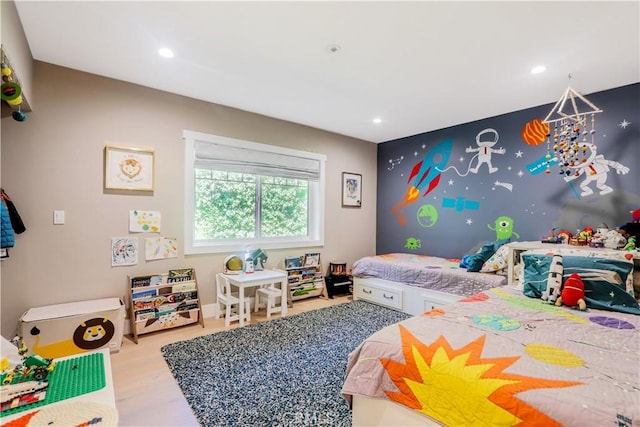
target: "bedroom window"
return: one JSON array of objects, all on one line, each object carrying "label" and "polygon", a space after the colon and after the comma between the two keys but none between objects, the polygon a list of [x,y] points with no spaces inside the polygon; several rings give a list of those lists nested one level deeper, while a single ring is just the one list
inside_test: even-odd
[{"label": "bedroom window", "polygon": [[324,171],[326,159],[324,155],[184,130],[183,135],[185,147],[185,254],[217,253],[260,248],[266,249],[317,246],[322,245],[324,240]]}]

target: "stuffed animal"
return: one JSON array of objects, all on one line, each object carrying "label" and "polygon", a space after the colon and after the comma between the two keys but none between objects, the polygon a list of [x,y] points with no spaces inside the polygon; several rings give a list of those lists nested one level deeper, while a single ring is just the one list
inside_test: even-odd
[{"label": "stuffed animal", "polygon": [[623,250],[628,251],[634,251],[636,248],[636,240],[635,236],[631,236],[628,240],[626,245],[624,246]]},{"label": "stuffed animal", "polygon": [[554,304],[559,296],[561,288],[563,275],[563,271],[562,256],[557,255],[553,256],[547,281],[546,288],[542,294],[541,299],[551,304]]},{"label": "stuffed animal", "polygon": [[608,230],[603,236],[604,244],[604,248],[617,249],[624,247],[627,242],[625,237],[617,230]]},{"label": "stuffed animal", "polygon": [[578,273],[572,273],[569,277],[563,284],[561,293],[555,304],[557,306],[565,305],[571,307],[577,307],[581,310],[586,310],[586,304],[584,300],[584,284]]}]

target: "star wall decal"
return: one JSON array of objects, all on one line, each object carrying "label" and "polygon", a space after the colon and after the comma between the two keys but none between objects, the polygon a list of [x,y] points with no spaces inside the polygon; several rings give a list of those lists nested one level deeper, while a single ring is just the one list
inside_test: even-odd
[{"label": "star wall decal", "polygon": [[523,152],[519,150],[519,152],[518,150],[515,154],[516,158],[521,158],[523,156]]},{"label": "star wall decal", "polygon": [[522,177],[524,174],[525,173],[521,170],[516,174],[520,177]]},{"label": "star wall decal", "polygon": [[454,180],[452,179],[451,178],[448,182],[448,183],[450,186],[454,185]]},{"label": "star wall decal", "polygon": [[617,125],[624,129],[625,129],[632,123],[630,122],[629,122],[625,119],[623,119],[623,121]]},{"label": "star wall decal", "polygon": [[472,225],[473,222],[472,219],[468,218],[466,221],[467,226],[468,225]]}]

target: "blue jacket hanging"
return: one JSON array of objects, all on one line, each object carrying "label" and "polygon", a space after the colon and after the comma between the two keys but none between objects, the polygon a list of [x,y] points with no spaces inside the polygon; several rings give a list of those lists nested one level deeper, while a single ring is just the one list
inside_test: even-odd
[{"label": "blue jacket hanging", "polygon": [[9,216],[13,230],[15,234],[20,234],[24,232],[26,228],[14,204],[10,198],[4,190],[5,189],[0,188],[0,196],[5,203]]},{"label": "blue jacket hanging", "polygon": [[8,210],[3,200],[0,204],[0,247],[5,248],[14,247],[15,241],[14,231],[12,227],[11,222],[9,215]]}]

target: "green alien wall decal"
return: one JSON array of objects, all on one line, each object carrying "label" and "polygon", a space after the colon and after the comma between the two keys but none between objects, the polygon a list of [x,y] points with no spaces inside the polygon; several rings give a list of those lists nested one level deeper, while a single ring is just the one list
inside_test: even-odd
[{"label": "green alien wall decal", "polygon": [[513,230],[513,218],[506,216],[501,216],[496,219],[494,228],[489,223],[488,228],[496,232],[496,240],[510,239],[513,234],[518,238],[520,238],[519,234]]},{"label": "green alien wall decal", "polygon": [[413,237],[411,237],[406,240],[406,243],[404,247],[408,249],[417,249],[421,248],[421,242],[420,240]]}]

